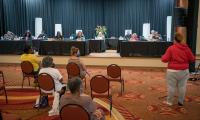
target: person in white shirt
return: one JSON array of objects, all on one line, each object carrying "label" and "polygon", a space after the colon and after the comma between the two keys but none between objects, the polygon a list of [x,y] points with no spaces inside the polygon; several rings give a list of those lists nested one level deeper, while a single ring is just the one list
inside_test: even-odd
[{"label": "person in white shirt", "polygon": [[54,67],[53,58],[48,56],[46,57],[44,57],[42,61],[42,69],[40,69],[39,74],[43,73],[47,73],[48,74],[53,78],[55,86],[55,91],[57,92],[50,91],[46,91],[42,90],[42,92],[46,93],[53,92],[54,99],[53,102],[52,108],[49,112],[49,116],[58,115],[59,115],[59,100],[61,95],[64,94],[64,93],[66,89],[66,84],[63,84],[63,78],[59,71],[55,68]]},{"label": "person in white shirt", "polygon": [[105,39],[105,35],[101,32],[99,32],[96,38],[98,40],[104,40]]}]

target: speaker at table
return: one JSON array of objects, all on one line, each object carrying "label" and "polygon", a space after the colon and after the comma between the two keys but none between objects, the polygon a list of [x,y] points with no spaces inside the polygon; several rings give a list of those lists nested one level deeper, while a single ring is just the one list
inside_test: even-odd
[{"label": "speaker at table", "polygon": [[55,24],[55,36],[56,36],[58,31],[62,34],[60,35],[64,35],[62,33],[62,24]]}]

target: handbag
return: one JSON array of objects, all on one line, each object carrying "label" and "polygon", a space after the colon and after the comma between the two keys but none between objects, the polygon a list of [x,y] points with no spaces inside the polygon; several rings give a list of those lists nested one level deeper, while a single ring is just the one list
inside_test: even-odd
[{"label": "handbag", "polygon": [[41,96],[40,103],[39,102],[40,106],[41,107],[43,108],[49,106],[48,97],[49,96]]},{"label": "handbag", "polygon": [[[46,107],[49,106],[48,96],[42,96],[41,95],[40,100],[36,100],[36,105],[35,103],[34,108],[39,108],[37,107],[44,108]],[[40,102],[37,102],[38,101]]]}]

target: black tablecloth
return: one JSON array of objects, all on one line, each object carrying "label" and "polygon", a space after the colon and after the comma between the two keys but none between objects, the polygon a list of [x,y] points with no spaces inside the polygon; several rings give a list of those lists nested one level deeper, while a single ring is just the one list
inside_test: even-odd
[{"label": "black tablecloth", "polygon": [[92,52],[105,52],[106,48],[105,44],[105,40],[96,40],[93,39],[89,40],[89,50],[90,54]]},{"label": "black tablecloth", "polygon": [[117,48],[117,52],[118,54],[120,52],[120,48],[121,42],[126,41],[128,40],[118,40]]},{"label": "black tablecloth", "polygon": [[120,39],[116,38],[107,38],[105,42],[106,44],[106,49],[109,49],[116,50],[118,45],[118,40]]},{"label": "black tablecloth", "polygon": [[15,41],[1,40],[0,43],[0,54],[22,54],[23,52],[23,50],[26,44],[28,44],[32,46],[34,50],[39,50],[39,45],[40,41],[39,40],[25,41],[23,40]]},{"label": "black tablecloth", "polygon": [[80,52],[80,55],[83,56],[88,55],[89,53],[88,45],[88,41],[41,41],[40,44],[39,54],[42,55],[70,55],[71,47],[74,46],[78,48],[79,48]]},{"label": "black tablecloth", "polygon": [[88,55],[89,53],[89,48],[88,41],[47,41],[39,40],[25,41],[21,40],[17,41],[13,41],[1,40],[0,43],[0,54],[22,54],[23,52],[24,47],[26,44],[30,44],[33,48],[34,50],[39,51],[39,55],[70,55],[70,50],[72,46],[78,47],[80,50],[80,54],[81,56]]},{"label": "black tablecloth", "polygon": [[172,42],[138,42],[140,41],[134,42],[127,41],[124,41],[120,42],[120,56],[125,57],[137,56],[154,57],[159,57],[164,54],[166,50],[169,46],[173,44]]}]

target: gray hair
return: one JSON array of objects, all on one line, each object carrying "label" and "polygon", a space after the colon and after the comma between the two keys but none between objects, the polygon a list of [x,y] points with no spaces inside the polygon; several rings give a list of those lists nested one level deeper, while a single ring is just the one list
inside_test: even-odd
[{"label": "gray hair", "polygon": [[54,65],[53,60],[53,58],[49,56],[45,56],[47,57],[44,57],[42,61],[42,65],[44,68],[48,67],[52,67]]},{"label": "gray hair", "polygon": [[81,89],[82,81],[80,77],[74,77],[70,79],[69,79],[67,84],[69,89],[72,94],[73,94],[80,90]]}]

